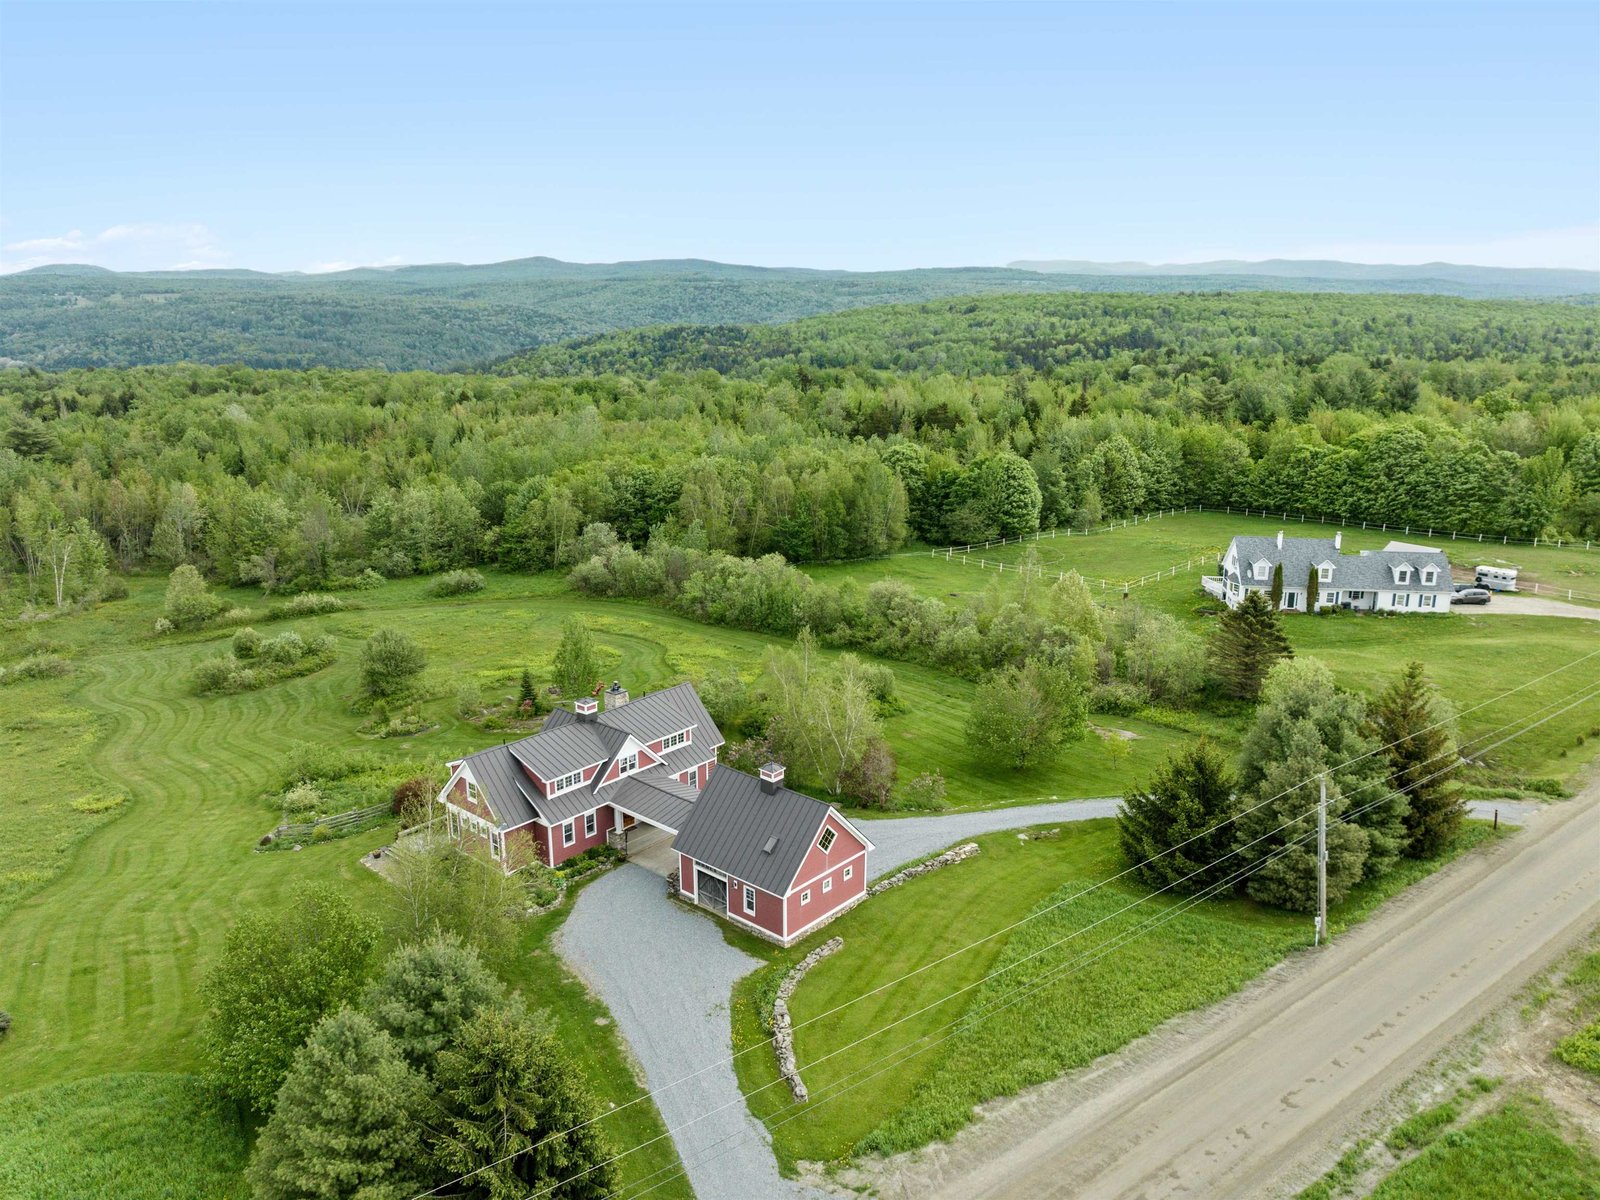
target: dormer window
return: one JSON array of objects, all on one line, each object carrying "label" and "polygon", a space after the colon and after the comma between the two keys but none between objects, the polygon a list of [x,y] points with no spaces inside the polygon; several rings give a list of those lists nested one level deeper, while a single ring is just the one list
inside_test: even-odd
[{"label": "dormer window", "polygon": [[1260,561],[1254,564],[1253,570],[1254,578],[1259,581],[1264,581],[1268,579],[1270,572],[1270,564],[1265,561]]},{"label": "dormer window", "polygon": [[638,769],[638,754],[635,752],[620,757],[618,761],[618,771],[619,775],[630,773]]},{"label": "dormer window", "polygon": [[1437,576],[1437,572],[1435,568],[1431,567],[1423,568],[1421,575],[1421,580],[1424,585],[1431,585],[1435,583]]},{"label": "dormer window", "polygon": [[668,736],[662,739],[661,748],[663,752],[671,750],[686,743],[688,739],[688,731],[686,730]]},{"label": "dormer window", "polygon": [[1395,575],[1397,584],[1405,585],[1410,583],[1411,569],[1407,566],[1401,566],[1396,568]]},{"label": "dormer window", "polygon": [[1325,563],[1319,566],[1318,571],[1319,582],[1329,582],[1332,580],[1333,568],[1331,564]]}]

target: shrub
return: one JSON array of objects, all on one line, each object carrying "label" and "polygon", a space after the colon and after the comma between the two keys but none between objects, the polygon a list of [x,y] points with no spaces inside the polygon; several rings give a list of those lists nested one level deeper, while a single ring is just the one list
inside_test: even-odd
[{"label": "shrub", "polygon": [[292,631],[286,631],[261,643],[259,647],[259,655],[263,661],[278,665],[288,665],[296,662],[306,654],[306,645],[300,635]]},{"label": "shrub", "polygon": [[481,692],[475,681],[465,680],[457,685],[456,698],[456,710],[458,715],[464,718],[469,718],[479,714],[483,706]]},{"label": "shrub", "polygon": [[197,628],[221,609],[223,602],[211,594],[205,580],[192,564],[184,563],[175,568],[170,575],[164,602],[165,618],[176,628]]},{"label": "shrub", "polygon": [[349,603],[338,596],[325,593],[303,593],[269,609],[269,616],[274,619],[314,616],[332,612],[340,612],[350,607]]},{"label": "shrub", "polygon": [[4,1010],[0,1010],[0,1037],[4,1037],[8,1032],[12,1024],[12,1018],[10,1014]]},{"label": "shrub", "polygon": [[287,790],[281,798],[281,806],[285,811],[295,814],[304,814],[318,811],[324,806],[324,798],[318,788],[310,782],[302,782]]},{"label": "shrub", "polygon": [[1137,685],[1122,680],[1095,686],[1091,695],[1090,706],[1094,712],[1108,715],[1121,716],[1135,715],[1145,704],[1145,696]]},{"label": "shrub", "polygon": [[899,808],[922,811],[936,811],[946,807],[946,782],[941,772],[921,773],[907,784]]},{"label": "shrub", "polygon": [[885,741],[879,736],[869,741],[860,757],[840,774],[840,788],[843,794],[854,798],[867,808],[891,809],[891,797],[896,771],[895,757]]},{"label": "shrub", "polygon": [[100,588],[100,600],[105,601],[112,601],[126,599],[129,594],[128,584],[121,576],[110,576]]},{"label": "shrub", "polygon": [[404,694],[426,665],[426,656],[421,648],[404,634],[392,629],[382,629],[372,635],[363,648],[361,666],[362,689],[370,699],[390,698]]},{"label": "shrub", "polygon": [[437,578],[427,589],[429,595],[443,597],[468,594],[480,591],[485,587],[485,578],[477,569],[452,570]]},{"label": "shrub", "polygon": [[196,666],[191,675],[191,679],[197,691],[207,693],[234,690],[231,686],[239,669],[238,661],[230,657],[222,657],[203,661]]},{"label": "shrub", "polygon": [[31,655],[8,668],[0,668],[0,685],[14,684],[26,680],[59,677],[69,674],[72,668],[68,660],[58,655],[46,653]]},{"label": "shrub", "polygon": [[223,626],[238,626],[243,625],[253,619],[254,614],[250,609],[243,607],[231,607],[214,619],[212,624]]},{"label": "shrub", "polygon": [[318,824],[312,829],[311,840],[314,843],[321,843],[332,839],[333,835],[329,827],[323,824]]},{"label": "shrub", "polygon": [[1557,1045],[1554,1052],[1559,1059],[1574,1067],[1600,1076],[1600,1021],[1596,1021],[1566,1038]]},{"label": "shrub", "polygon": [[425,804],[431,799],[434,789],[432,781],[427,776],[415,776],[404,781],[395,787],[391,795],[393,815],[402,815],[409,809]]},{"label": "shrub", "polygon": [[232,639],[232,650],[235,657],[242,660],[256,657],[260,650],[264,639],[262,635],[253,628],[245,627],[236,631]]},{"label": "shrub", "polygon": [[153,630],[156,635],[163,636],[172,633],[176,627],[172,621],[165,617],[159,617],[154,623]]}]

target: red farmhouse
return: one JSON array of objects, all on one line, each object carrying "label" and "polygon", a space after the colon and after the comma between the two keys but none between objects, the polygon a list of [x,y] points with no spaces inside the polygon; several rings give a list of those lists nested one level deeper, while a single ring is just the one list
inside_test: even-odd
[{"label": "red farmhouse", "polygon": [[715,762],[724,739],[689,683],[632,699],[616,683],[606,692],[604,712],[591,697],[551,714],[540,733],[453,761],[449,781],[438,796],[452,837],[476,840],[507,874],[535,861],[552,867],[611,838],[625,840],[630,831],[651,826],[671,836],[683,897],[787,945],[865,896],[868,841],[830,805],[782,787],[783,767],[770,763],[757,778]]}]

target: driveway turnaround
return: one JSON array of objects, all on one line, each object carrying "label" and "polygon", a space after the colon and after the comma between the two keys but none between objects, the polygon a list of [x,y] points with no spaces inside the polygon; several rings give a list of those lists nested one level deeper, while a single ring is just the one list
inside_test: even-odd
[{"label": "driveway turnaround", "polygon": [[[762,964],[726,943],[714,918],[686,911],[666,900],[662,876],[630,862],[595,881],[581,892],[556,942],[560,953],[608,1007],[641,1067],[699,1200],[817,1200],[819,1193],[780,1177],[765,1128],[750,1115],[731,1066],[731,1030],[728,1005],[734,983]],[[877,848],[871,856],[871,875],[876,878],[955,843],[984,834],[1025,827],[1114,816],[1121,801],[1113,797],[918,817],[877,819],[860,823]],[[1471,804],[1473,815],[1486,817],[1498,806],[1502,822],[1519,824],[1525,811],[1540,806],[1509,801]]]},{"label": "driveway turnaround", "polygon": [[[1467,610],[1477,615],[1540,615],[1592,620],[1600,620],[1600,609],[1567,602],[1558,598],[1517,593],[1513,594],[1497,593],[1488,605]],[[1465,606],[1457,606],[1460,611]]]}]

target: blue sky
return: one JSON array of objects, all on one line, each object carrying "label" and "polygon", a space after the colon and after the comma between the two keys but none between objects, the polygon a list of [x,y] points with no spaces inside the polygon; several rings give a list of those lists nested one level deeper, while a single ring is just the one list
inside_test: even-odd
[{"label": "blue sky", "polygon": [[22,4],[0,3],[0,264],[9,271],[47,261],[87,261],[125,269],[204,265],[283,270],[400,262],[487,261],[538,254],[587,261],[686,256],[775,265],[870,268],[1001,263],[1020,258],[1181,260],[1272,256],[1600,267],[1600,5],[1335,4],[602,5]]}]

